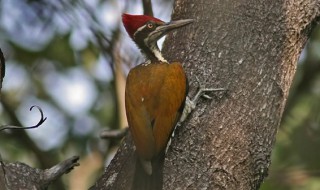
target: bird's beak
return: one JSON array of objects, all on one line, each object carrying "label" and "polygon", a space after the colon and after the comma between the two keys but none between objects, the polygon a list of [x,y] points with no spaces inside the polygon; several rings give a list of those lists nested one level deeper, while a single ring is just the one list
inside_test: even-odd
[{"label": "bird's beak", "polygon": [[169,32],[175,29],[185,26],[195,21],[192,19],[184,19],[186,20],[182,20],[172,21],[159,26],[153,31],[149,34],[149,37],[148,37],[150,41],[156,41],[158,40]]}]

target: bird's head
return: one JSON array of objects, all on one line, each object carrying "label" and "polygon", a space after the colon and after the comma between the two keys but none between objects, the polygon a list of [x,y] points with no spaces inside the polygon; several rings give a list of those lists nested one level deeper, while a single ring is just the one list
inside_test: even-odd
[{"label": "bird's head", "polygon": [[173,30],[189,24],[193,22],[193,20],[189,19],[174,21],[166,23],[159,19],[150,16],[144,15],[135,15],[123,14],[122,17],[123,24],[128,34],[142,51],[145,55],[148,60],[152,61],[156,61],[167,62],[162,56],[160,51],[157,45],[158,40],[169,32]]}]

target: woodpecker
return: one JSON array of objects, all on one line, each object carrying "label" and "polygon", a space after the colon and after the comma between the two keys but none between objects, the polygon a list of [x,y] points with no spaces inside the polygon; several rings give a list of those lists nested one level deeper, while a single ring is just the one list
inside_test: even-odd
[{"label": "woodpecker", "polygon": [[[180,62],[168,62],[161,53],[157,44],[158,40],[169,32],[178,28],[191,24],[194,20],[190,19],[172,21],[167,23],[157,18],[145,15],[135,15],[123,14],[122,17],[123,24],[127,32],[146,58],[146,61],[130,70],[127,77],[125,93],[125,105],[129,129],[131,133],[141,165],[147,176],[142,177],[143,182],[147,181],[148,175],[152,175],[161,178],[153,172],[162,172],[162,168],[156,168],[156,163],[164,159],[164,152],[171,135],[177,123],[183,121],[186,117],[195,107],[198,98],[202,96],[211,98],[202,93],[210,91],[223,91],[222,87],[218,89],[204,88],[202,85],[195,96],[191,101],[187,96],[188,87],[186,75]],[[145,189],[161,189],[161,187],[154,187],[150,186]],[[139,186],[133,189],[141,189]]]},{"label": "woodpecker", "polygon": [[181,115],[187,95],[187,80],[186,75],[180,62],[175,62],[169,63],[162,55],[157,44],[158,40],[172,30],[185,26],[194,21],[190,19],[174,21],[166,23],[159,19],[145,15],[136,15],[122,14],[122,21],[127,32],[146,58],[145,62],[131,69],[127,77],[125,93],[125,104],[128,123],[130,132],[131,132],[138,156],[145,171],[150,175],[152,174],[152,166],[151,162],[160,154],[164,152],[173,130]]}]

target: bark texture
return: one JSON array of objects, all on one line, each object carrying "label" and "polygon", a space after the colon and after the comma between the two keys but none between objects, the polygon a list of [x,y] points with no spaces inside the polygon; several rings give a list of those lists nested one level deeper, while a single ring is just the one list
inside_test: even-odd
[{"label": "bark texture", "polygon": [[[272,147],[295,71],[298,58],[320,14],[320,0],[240,0],[236,1],[230,0],[175,0],[173,19],[195,19],[195,23],[168,36],[164,46],[164,56],[171,61],[178,60],[183,62],[188,78],[192,95],[196,89],[196,75],[206,87],[223,87],[228,89],[227,93],[215,94],[212,101],[203,100],[184,125],[178,128],[166,156],[164,172],[164,189],[218,189],[239,190],[258,189],[268,172]],[[125,151],[129,150],[127,146],[122,146],[119,150],[117,155],[93,189],[129,189],[130,183],[128,172],[135,168],[127,164],[128,160]]]},{"label": "bark texture", "polygon": [[[195,18],[196,22],[183,34],[169,37],[166,51],[170,58],[182,59],[192,85],[196,75],[206,86],[223,87],[228,88],[228,96],[220,98],[209,103],[205,102],[201,103],[198,109],[193,115],[187,125],[179,129],[177,137],[173,139],[173,143],[167,157],[164,179],[164,189],[258,189],[268,170],[272,146],[275,140],[275,135],[281,119],[282,114],[296,67],[298,57],[312,29],[312,23],[319,14],[319,1],[299,0],[285,0],[265,1],[261,0],[219,1],[187,1],[177,0],[175,6],[175,11],[172,18]],[[168,44],[179,44],[174,46]]]}]

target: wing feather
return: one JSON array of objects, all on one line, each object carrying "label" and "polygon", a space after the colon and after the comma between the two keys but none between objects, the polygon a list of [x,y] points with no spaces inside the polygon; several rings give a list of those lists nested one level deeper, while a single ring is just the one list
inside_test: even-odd
[{"label": "wing feather", "polygon": [[127,79],[125,99],[126,101],[126,110],[129,127],[135,143],[138,154],[145,159],[150,159],[161,151],[164,150],[180,114],[178,112],[186,97],[186,76],[180,63],[174,63],[170,64],[164,63],[159,63],[146,66],[140,65],[131,70]]}]

